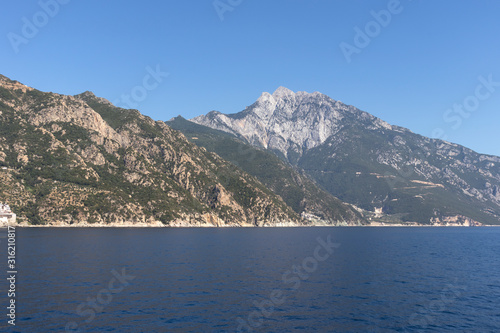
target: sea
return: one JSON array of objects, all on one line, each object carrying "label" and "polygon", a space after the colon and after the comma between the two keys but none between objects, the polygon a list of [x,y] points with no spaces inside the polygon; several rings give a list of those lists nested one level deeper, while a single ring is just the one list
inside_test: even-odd
[{"label": "sea", "polygon": [[[9,298],[6,292],[10,285],[8,267],[4,264],[1,299],[3,312],[0,331],[9,332],[500,332],[500,227],[312,227],[308,228],[16,228],[15,326],[9,323]],[[3,258],[7,262],[7,239],[3,228],[0,243]]]}]

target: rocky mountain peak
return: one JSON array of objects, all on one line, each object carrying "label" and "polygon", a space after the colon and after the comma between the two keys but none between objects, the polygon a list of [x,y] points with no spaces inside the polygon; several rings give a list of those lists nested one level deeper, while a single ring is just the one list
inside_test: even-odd
[{"label": "rocky mountain peak", "polygon": [[4,76],[0,74],[0,87],[11,90],[21,90],[24,94],[24,92],[33,90],[33,88],[27,86],[17,81],[9,79],[9,78]]},{"label": "rocky mountain peak", "polygon": [[310,93],[302,91],[294,92],[287,88],[281,86],[272,94],[264,92],[255,103],[239,113],[230,115],[208,113],[206,116],[195,117],[192,121],[202,125],[208,126],[244,137],[251,143],[260,146],[277,150],[288,156],[292,149],[293,155],[300,154],[304,147],[308,149],[323,143],[329,136],[341,127],[340,121],[347,116],[353,117],[353,113],[350,108],[318,92]]},{"label": "rocky mountain peak", "polygon": [[96,98],[96,96],[93,92],[89,91],[85,91],[85,92],[78,95],[77,96],[83,99],[84,98]]},{"label": "rocky mountain peak", "polygon": [[110,106],[114,105],[111,102],[106,99],[101,97],[97,97],[93,92],[89,91],[84,91],[86,92],[73,96],[76,98],[81,100],[85,102],[88,102],[93,101],[105,104]]},{"label": "rocky mountain peak", "polygon": [[[271,94],[268,92],[263,92],[257,101],[257,103],[263,104],[267,103],[272,105],[274,107],[278,104],[285,104],[290,103],[296,105],[301,103],[305,101],[309,102],[310,101],[316,102],[328,99],[335,103],[335,101],[320,92],[309,93],[305,91],[300,91],[294,92],[286,87],[280,86]],[[337,104],[340,102],[336,102]]]},{"label": "rocky mountain peak", "polygon": [[271,102],[275,103],[275,98],[268,92],[263,92],[259,98],[258,97],[257,103],[262,103]]},{"label": "rocky mountain peak", "polygon": [[282,99],[295,96],[295,93],[291,90],[285,87],[281,86],[280,87],[276,89],[274,93],[271,95],[276,99]]}]

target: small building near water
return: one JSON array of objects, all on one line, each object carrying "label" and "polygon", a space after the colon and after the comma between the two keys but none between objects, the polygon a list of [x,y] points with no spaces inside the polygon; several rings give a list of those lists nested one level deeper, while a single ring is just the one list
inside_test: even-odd
[{"label": "small building near water", "polygon": [[6,204],[0,202],[0,225],[8,224],[12,223],[16,223],[16,214],[12,212],[10,206]]}]

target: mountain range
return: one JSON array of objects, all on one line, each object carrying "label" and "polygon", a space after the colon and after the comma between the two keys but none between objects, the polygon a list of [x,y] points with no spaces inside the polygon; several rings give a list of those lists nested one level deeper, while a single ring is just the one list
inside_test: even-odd
[{"label": "mountain range", "polygon": [[280,86],[273,94],[265,93],[253,104],[240,112],[226,115],[216,111],[188,120],[180,116],[166,122],[153,120],[138,111],[120,108],[90,92],[70,96],[40,91],[0,75],[0,202],[8,202],[22,223],[46,225],[122,225],[133,224],[167,226],[271,226],[399,224],[464,225],[500,224],[500,157],[483,155],[461,146],[440,140],[423,137],[404,128],[391,125],[365,112],[319,93],[293,92]]},{"label": "mountain range", "polygon": [[154,121],[135,110],[121,109],[89,92],[74,96],[69,96],[39,91],[0,75],[0,201],[9,203],[21,223],[60,225],[84,224],[95,225],[120,225],[135,224],[185,226],[232,226],[299,225],[308,224],[275,194],[256,179],[218,156],[189,142],[180,132],[173,130],[161,121]]},{"label": "mountain range", "polygon": [[314,180],[320,187],[341,200],[372,214],[365,215],[379,222],[415,222],[421,224],[445,224],[454,223],[471,225],[488,224],[498,224],[500,219],[500,157],[480,154],[465,147],[438,139],[432,139],[416,134],[405,128],[394,126],[368,113],[319,93],[294,92],[281,86],[272,94],[264,92],[256,102],[240,112],[226,115],[216,111],[191,119],[195,123],[228,133],[251,145],[270,151]]}]

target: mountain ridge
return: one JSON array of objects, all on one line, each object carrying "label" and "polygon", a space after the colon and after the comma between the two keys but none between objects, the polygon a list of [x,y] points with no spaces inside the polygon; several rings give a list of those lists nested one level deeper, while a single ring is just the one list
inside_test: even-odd
[{"label": "mountain ridge", "polygon": [[[73,96],[39,91],[0,75],[0,201],[9,201],[21,220],[37,224],[77,224],[81,222],[96,225],[124,224],[130,222],[160,225],[251,226],[331,224],[392,223],[443,225],[463,225],[500,224],[500,158],[492,155],[479,154],[463,146],[419,135],[319,93],[295,92],[281,86],[272,94],[264,93],[251,105],[241,112],[225,115],[216,111],[192,119],[199,125],[228,133],[229,138],[186,123],[180,125],[189,138],[169,127],[165,122],[155,121],[136,110],[119,108],[89,91]],[[250,161],[239,156],[235,151],[250,151],[258,157]],[[268,151],[274,153],[282,162],[269,155]],[[197,131],[205,136],[195,139]],[[250,144],[260,149],[251,150]]]},{"label": "mountain ridge", "polygon": [[[190,120],[191,121],[244,137],[249,143],[257,143],[266,148],[277,149],[286,155],[290,146],[284,142],[291,140],[300,146],[304,145],[309,149],[321,144],[337,130],[337,123],[346,117],[356,116],[361,119],[371,121],[376,125],[384,128],[393,129],[392,125],[368,113],[351,106],[335,100],[319,92],[308,93],[303,91],[295,93],[284,87],[280,87],[272,94],[265,92],[254,103],[241,112],[226,115],[217,111],[212,111],[205,115],[201,115]],[[303,123],[296,121],[319,111],[332,111],[332,115],[325,117],[325,113],[314,119],[320,126],[311,130],[310,126],[305,127]],[[234,130],[235,127],[244,128],[242,120],[250,116],[255,123],[254,132],[246,133],[242,131]],[[295,122],[294,126],[276,133],[272,129],[278,125],[282,125],[283,121]],[[393,128],[403,132],[411,132],[410,130],[399,126]],[[299,106],[313,104],[314,108],[309,106],[303,109]],[[252,135],[258,135],[261,139],[252,138]],[[328,122],[323,124],[324,120]]]},{"label": "mountain ridge", "polygon": [[319,224],[330,225],[361,225],[367,223],[358,210],[342,202],[318,186],[314,181],[267,150],[262,149],[246,144],[231,134],[195,124],[179,116],[166,122],[169,126],[184,133],[188,140],[217,154],[255,177],[280,197],[298,214],[308,220],[315,221]]},{"label": "mountain ridge", "polygon": [[119,108],[89,92],[73,96],[42,92],[2,76],[0,82],[0,201],[9,202],[18,215],[19,222],[41,225],[117,225],[142,224],[161,226],[247,226],[304,225],[308,224],[276,195],[257,180],[218,156],[189,142],[182,133],[173,130],[161,121],[155,121],[137,111]]},{"label": "mountain ridge", "polygon": [[[279,88],[274,94],[264,93],[251,105],[241,112],[227,115],[215,112],[193,118],[193,122],[233,134],[253,145],[271,150],[293,165],[303,170],[332,194],[342,200],[373,212],[381,210],[388,215],[399,215],[400,220],[409,222],[428,223],[442,222],[452,217],[476,223],[498,224],[500,216],[500,158],[493,155],[479,154],[468,148],[441,140],[428,138],[401,127],[392,125],[366,112],[340,102],[320,93],[294,93],[285,88]],[[433,187],[424,186],[425,181],[437,185]]]}]

